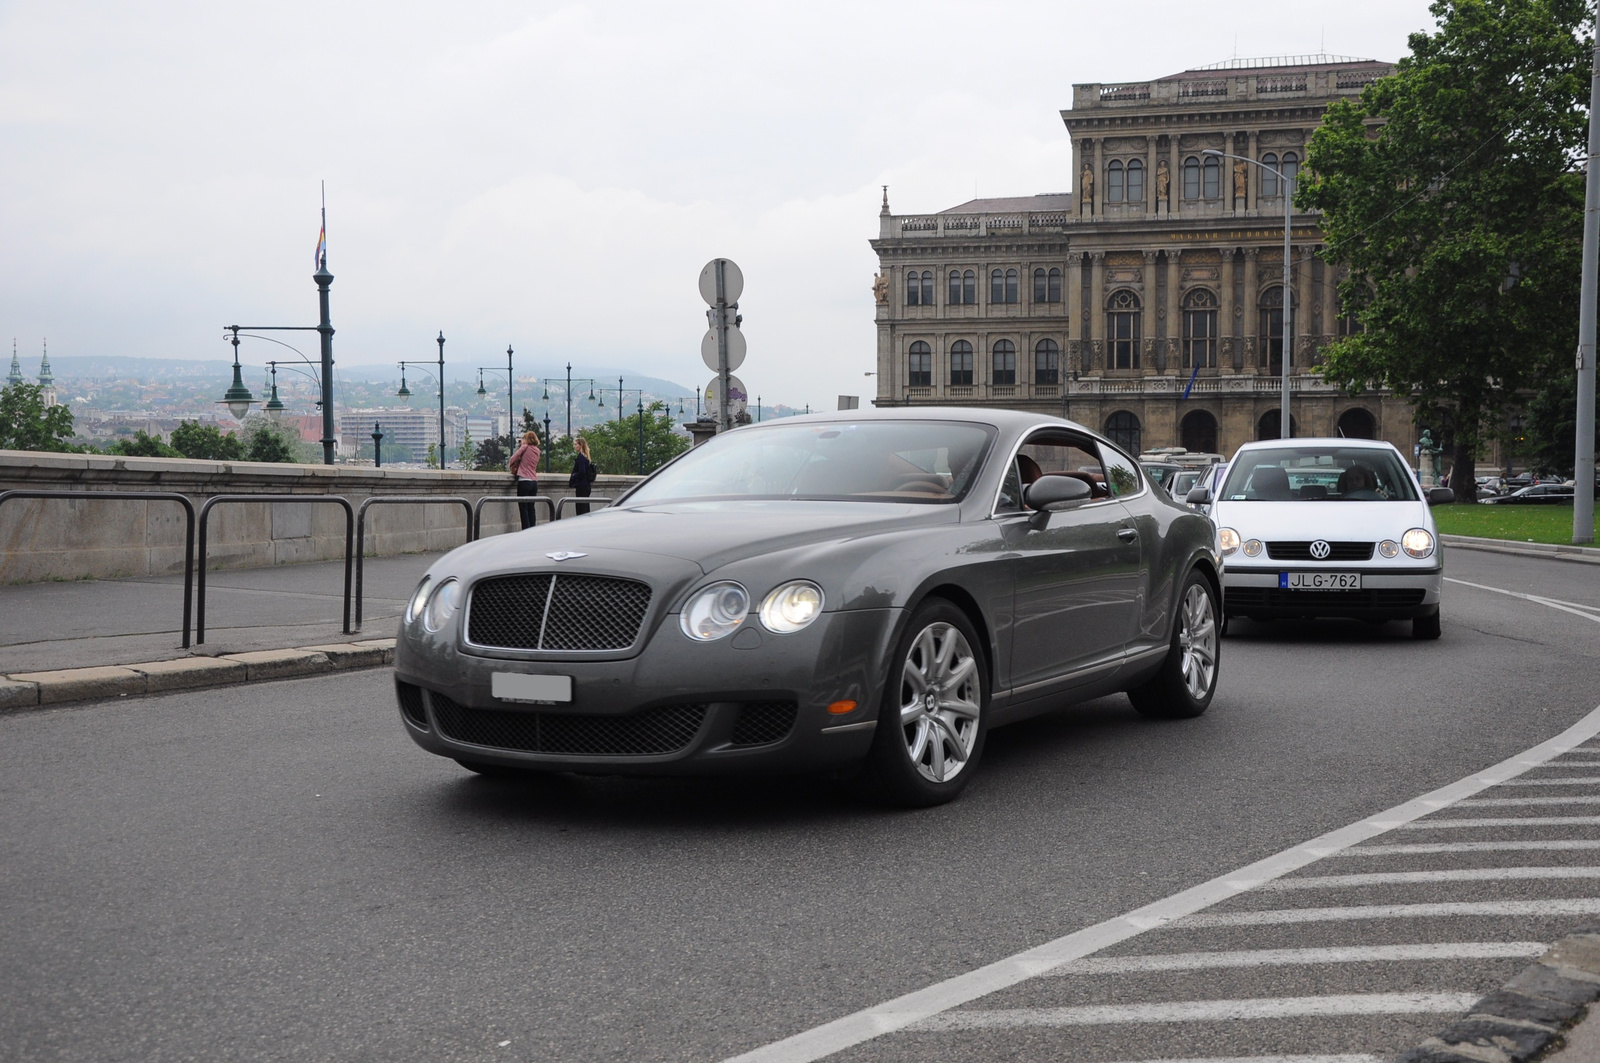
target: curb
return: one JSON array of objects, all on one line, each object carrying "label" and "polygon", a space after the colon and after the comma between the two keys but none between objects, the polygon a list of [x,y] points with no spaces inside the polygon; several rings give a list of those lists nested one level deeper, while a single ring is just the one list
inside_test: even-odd
[{"label": "curb", "polygon": [[70,703],[291,678],[344,670],[379,667],[393,663],[396,639],[388,638],[349,643],[246,652],[213,657],[196,656],[149,663],[20,673],[0,677],[0,714]]},{"label": "curb", "polygon": [[1478,1001],[1467,1015],[1398,1058],[1400,1063],[1526,1063],[1562,1042],[1564,1034],[1584,1016],[1589,1005],[1600,998],[1600,933],[1584,932],[1561,938],[1539,959],[1499,989]]},{"label": "curb", "polygon": [[1552,559],[1600,565],[1600,548],[1561,544],[1548,544],[1441,534],[1440,539],[1444,546],[1548,559]]}]

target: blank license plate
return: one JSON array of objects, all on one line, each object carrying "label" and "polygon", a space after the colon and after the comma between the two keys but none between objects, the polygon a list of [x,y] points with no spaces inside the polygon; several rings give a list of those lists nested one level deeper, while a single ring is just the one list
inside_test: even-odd
[{"label": "blank license plate", "polygon": [[570,676],[511,673],[493,673],[491,679],[491,693],[496,699],[515,702],[536,703],[563,703],[572,701],[572,680]]},{"label": "blank license plate", "polygon": [[1280,572],[1279,589],[1298,590],[1345,590],[1356,591],[1362,589],[1362,577],[1359,573],[1313,572]]}]

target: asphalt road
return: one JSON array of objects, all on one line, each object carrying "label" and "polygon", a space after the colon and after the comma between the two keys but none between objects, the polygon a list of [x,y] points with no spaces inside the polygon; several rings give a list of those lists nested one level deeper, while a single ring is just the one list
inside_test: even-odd
[{"label": "asphalt road", "polygon": [[[1535,601],[1450,583],[1439,643],[1413,643],[1406,625],[1238,625],[1224,644],[1222,687],[1200,721],[1150,723],[1114,697],[993,733],[980,774],[958,803],[928,812],[891,811],[860,803],[844,785],[817,780],[673,781],[558,776],[521,785],[484,781],[415,748],[401,731],[387,674],[377,671],[0,717],[0,1056],[30,1060],[716,1060],[757,1048],[1126,913],[1467,776],[1554,736],[1600,704],[1600,623]],[[972,1013],[1055,1016],[1044,1022],[959,1018],[857,1044],[840,1058],[1126,1060],[1307,1051],[1402,1050],[1445,1025],[1445,1005],[1490,990],[1528,962],[1527,950],[1597,918],[1538,914],[1247,924],[1178,924],[1110,950],[1117,955],[1445,942],[1524,943],[1492,957],[1154,972],[1067,969],[970,1004]],[[1577,879],[1301,888],[1241,895],[1219,913],[1462,900],[1600,898],[1600,881]],[[1418,993],[1422,1010],[1348,1017],[1080,1022],[1061,1009],[1116,1003],[1270,999]],[[1600,578],[1587,566],[1456,550],[1446,563],[1449,577],[1600,610]],[[1388,857],[1357,852],[1304,870],[1307,876],[1414,869],[1600,864],[1600,851]],[[1376,840],[1412,843],[1521,836],[1496,827],[1485,833],[1407,829]],[[1600,742],[1563,769],[1540,769],[1546,777],[1600,776]],[[1600,839],[1600,826],[1538,827],[1538,838]],[[1600,814],[1591,808],[1512,807],[1508,815]],[[1600,794],[1594,784],[1548,792]]]}]

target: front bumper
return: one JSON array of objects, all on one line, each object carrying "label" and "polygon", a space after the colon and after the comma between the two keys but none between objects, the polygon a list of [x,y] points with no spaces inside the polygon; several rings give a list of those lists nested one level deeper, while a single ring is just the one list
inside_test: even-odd
[{"label": "front bumper", "polygon": [[[403,725],[417,745],[442,756],[522,768],[664,775],[816,770],[860,761],[869,749],[886,674],[886,661],[904,611],[889,609],[826,613],[802,632],[775,636],[752,622],[732,637],[700,644],[681,635],[674,615],[662,622],[635,657],[610,660],[511,660],[476,656],[423,639],[399,638],[395,667]],[[571,676],[574,700],[556,705],[510,704],[491,695],[491,676],[497,672]],[[858,704],[850,713],[830,714],[827,707],[846,699]]]},{"label": "front bumper", "polygon": [[[1250,617],[1392,619],[1424,617],[1438,613],[1442,580],[1442,564],[1431,568],[1406,569],[1333,563],[1318,566],[1290,563],[1245,567],[1225,565],[1223,573],[1223,607],[1226,615]],[[1359,572],[1363,578],[1361,591],[1293,591],[1280,588],[1280,574],[1295,571]]]}]

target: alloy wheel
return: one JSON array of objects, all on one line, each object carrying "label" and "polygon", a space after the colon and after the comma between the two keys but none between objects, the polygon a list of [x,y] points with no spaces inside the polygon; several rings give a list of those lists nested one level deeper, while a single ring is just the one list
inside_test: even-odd
[{"label": "alloy wheel", "polygon": [[936,783],[948,782],[961,772],[968,762],[978,737],[982,697],[978,660],[961,631],[947,622],[936,622],[923,629],[912,643],[904,661],[900,689],[900,726],[908,755],[922,777]]},{"label": "alloy wheel", "polygon": [[1197,701],[1204,699],[1210,691],[1216,673],[1218,630],[1211,598],[1204,588],[1197,583],[1188,588],[1180,611],[1179,644],[1182,677],[1191,698]]}]

